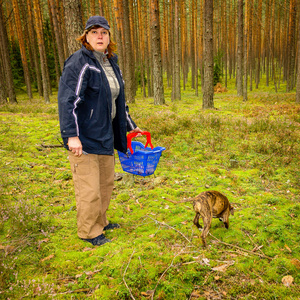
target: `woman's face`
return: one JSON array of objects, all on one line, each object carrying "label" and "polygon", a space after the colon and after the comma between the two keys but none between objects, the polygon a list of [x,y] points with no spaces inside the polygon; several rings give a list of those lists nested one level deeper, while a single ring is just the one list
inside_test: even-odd
[{"label": "woman's face", "polygon": [[86,35],[87,42],[92,46],[95,51],[102,52],[104,53],[107,48],[110,41],[109,32],[108,30],[101,27],[97,28],[95,28],[90,30]]}]

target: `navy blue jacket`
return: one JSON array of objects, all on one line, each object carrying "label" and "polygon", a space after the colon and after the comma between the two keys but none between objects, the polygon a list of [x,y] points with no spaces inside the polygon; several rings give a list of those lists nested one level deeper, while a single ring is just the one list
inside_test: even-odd
[{"label": "navy blue jacket", "polygon": [[58,98],[59,116],[61,135],[64,141],[64,145],[68,149],[67,143],[69,137],[73,137],[78,136],[83,146],[83,151],[93,154],[112,155],[114,152],[114,148],[126,154],[127,148],[126,132],[135,129],[136,125],[130,117],[128,107],[125,102],[124,84],[121,72],[117,64],[117,56],[112,56],[109,60],[115,73],[120,86],[120,92],[116,102],[116,115],[113,121],[111,117],[112,104],[109,84],[103,69],[91,51],[82,46],[82,48],[69,57],[65,62],[59,85]]}]

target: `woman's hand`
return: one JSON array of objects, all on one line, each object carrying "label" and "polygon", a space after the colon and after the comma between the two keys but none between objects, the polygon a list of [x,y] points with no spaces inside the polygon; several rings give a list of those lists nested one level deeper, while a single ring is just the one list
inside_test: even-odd
[{"label": "woman's hand", "polygon": [[[136,127],[136,128],[130,131],[129,133],[141,133],[144,131],[142,130],[138,127]],[[141,135],[136,135],[139,136]]]},{"label": "woman's hand", "polygon": [[80,140],[78,136],[76,137],[69,137],[68,140],[68,146],[69,150],[73,152],[75,156],[81,156],[82,154],[82,145]]}]

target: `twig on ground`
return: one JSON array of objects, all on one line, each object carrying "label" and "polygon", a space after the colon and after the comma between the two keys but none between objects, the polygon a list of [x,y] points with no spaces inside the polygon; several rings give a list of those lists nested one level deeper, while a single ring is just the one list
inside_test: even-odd
[{"label": "twig on ground", "polygon": [[252,239],[250,235],[245,231],[244,232],[248,237],[254,246],[255,246],[253,250],[252,251],[252,252],[256,252],[258,250],[264,255],[263,251],[261,251],[261,249],[263,246],[264,245],[260,245],[260,246],[255,243]]},{"label": "twig on ground", "polygon": [[266,256],[266,255],[251,251],[240,247],[232,244],[226,243],[221,241],[210,233],[208,234],[213,237],[215,239],[220,243],[230,247],[236,248],[242,251],[249,253],[253,255],[255,255],[259,256],[263,258],[267,258],[269,260],[273,260],[273,258]]},{"label": "twig on ground", "polygon": [[151,218],[152,217],[146,216],[149,218],[154,221],[154,222],[159,224],[163,226],[165,226],[174,230],[181,235],[190,243],[192,242],[181,232],[175,228],[163,222],[160,222],[155,219]]},{"label": "twig on ground", "polygon": [[128,268],[130,264],[132,257],[135,252],[135,250],[133,250],[133,251],[130,258],[125,270],[123,276],[123,281],[125,285],[129,292],[132,299],[135,300],[134,296],[132,295],[131,291],[128,286],[125,280],[125,276]]},{"label": "twig on ground", "polygon": [[184,249],[182,249],[181,251],[174,256],[170,265],[168,266],[160,277],[152,293],[151,299],[153,300],[154,299],[154,295],[156,291],[158,285],[163,277],[170,268],[174,266],[173,263],[177,256],[178,256],[182,253]]},{"label": "twig on ground", "polygon": [[44,148],[59,148],[64,146],[62,145],[49,145],[41,144],[41,147]]}]

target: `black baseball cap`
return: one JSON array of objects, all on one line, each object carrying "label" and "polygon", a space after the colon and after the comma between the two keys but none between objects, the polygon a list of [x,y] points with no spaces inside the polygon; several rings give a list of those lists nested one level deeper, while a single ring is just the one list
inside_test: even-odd
[{"label": "black baseball cap", "polygon": [[93,26],[99,26],[108,30],[110,30],[110,27],[107,20],[102,16],[93,16],[89,18],[86,24],[85,31]]}]

